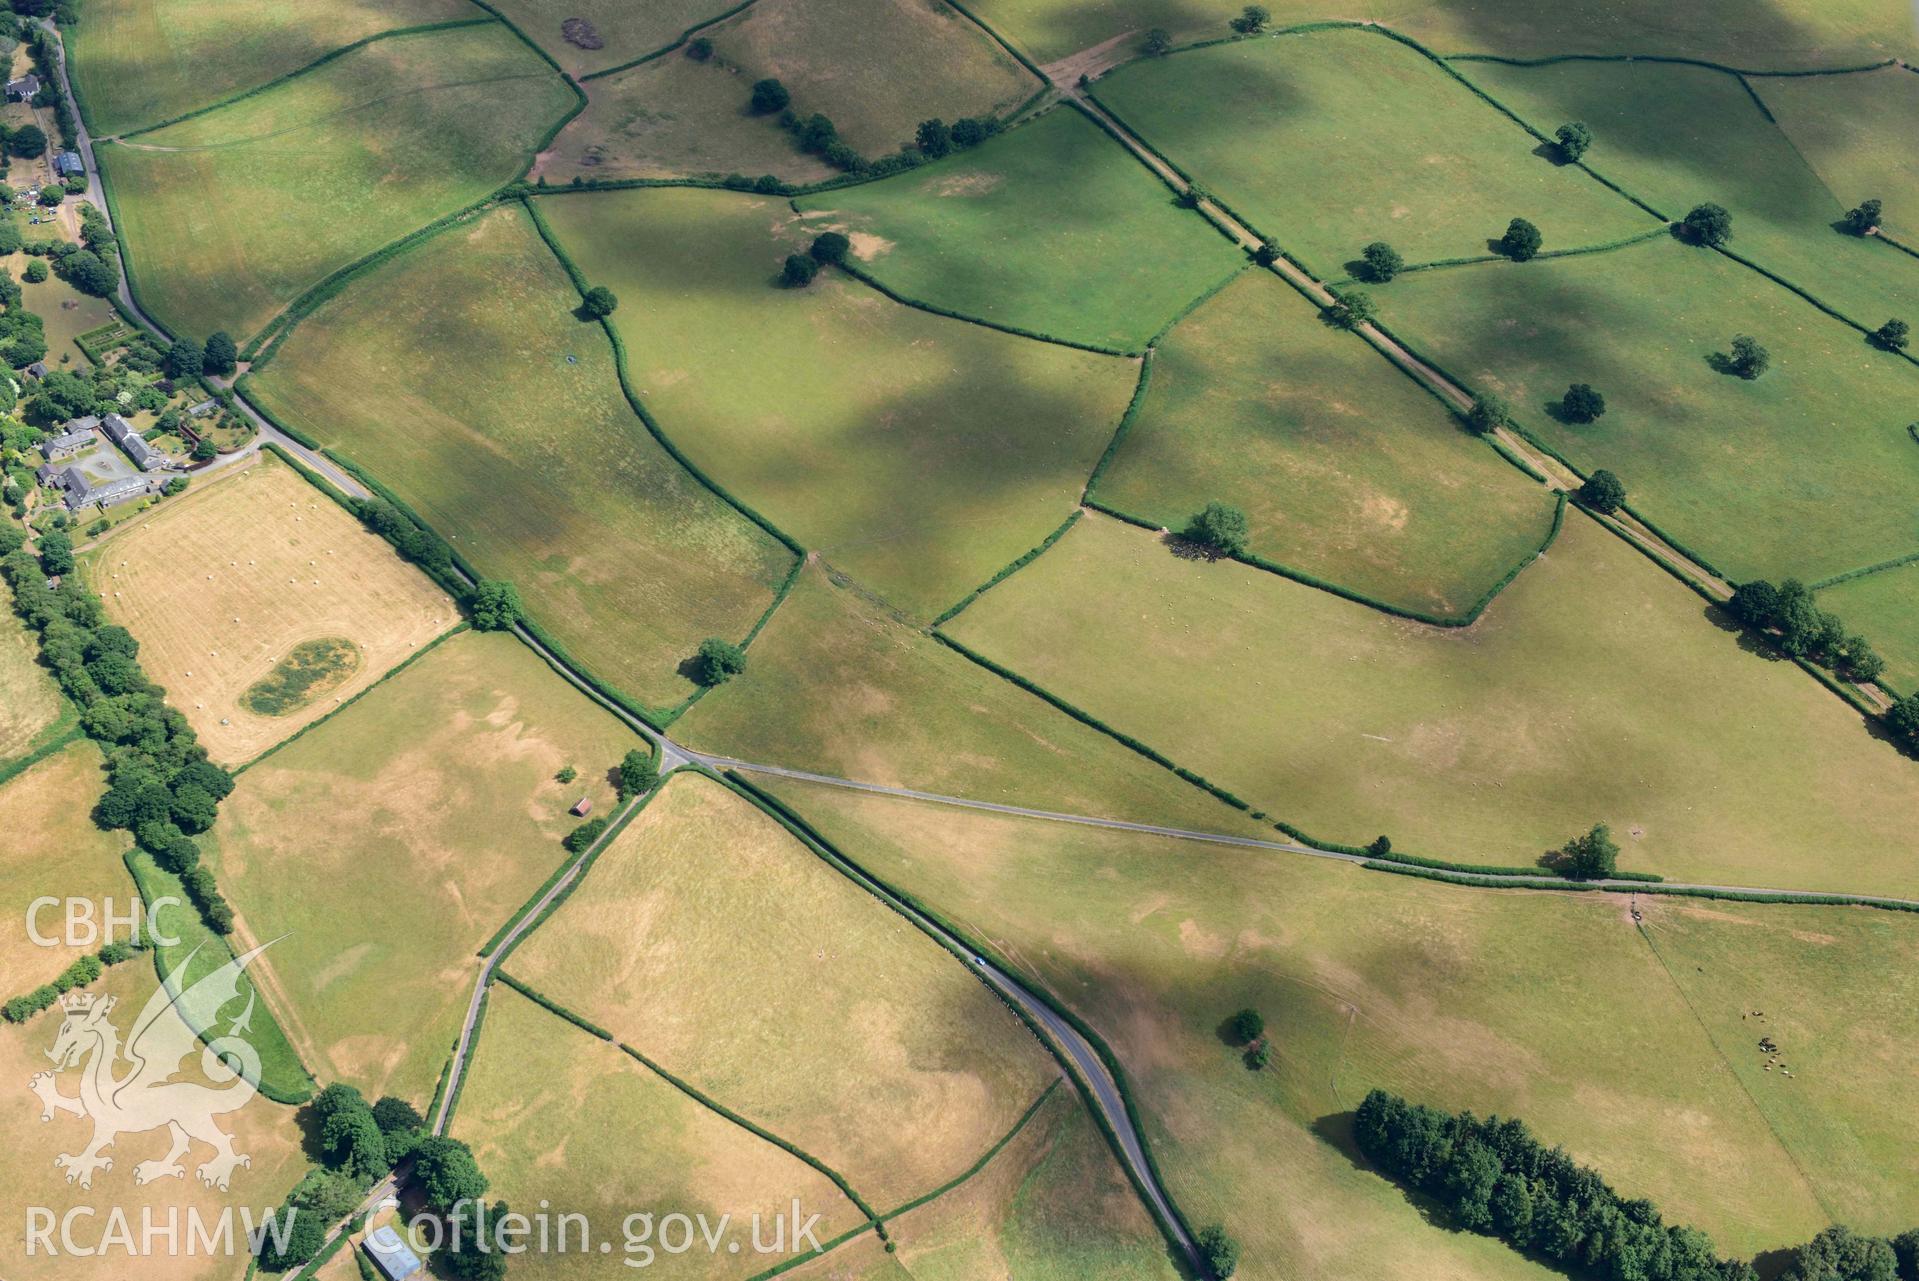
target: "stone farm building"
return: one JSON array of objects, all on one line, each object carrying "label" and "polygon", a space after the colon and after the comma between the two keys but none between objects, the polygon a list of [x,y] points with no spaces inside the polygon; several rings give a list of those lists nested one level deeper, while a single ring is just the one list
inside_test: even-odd
[{"label": "stone farm building", "polygon": [[165,455],[151,447],[131,424],[117,413],[108,413],[100,423],[108,437],[144,472],[161,469],[170,465]]},{"label": "stone farm building", "polygon": [[40,446],[41,451],[49,463],[56,462],[71,457],[96,443],[97,438],[89,427],[79,426],[80,420],[76,420],[60,435],[44,440]]},{"label": "stone farm building", "polygon": [[75,512],[93,503],[105,508],[136,499],[156,491],[153,482],[144,475],[125,476],[98,482],[92,482],[78,466],[59,467],[56,463],[47,463],[35,473],[41,483],[53,486],[63,493],[66,507]]},{"label": "stone farm building", "polygon": [[32,99],[39,91],[40,83],[36,75],[30,74],[17,80],[9,81],[6,85],[6,95],[9,101],[26,101]]}]

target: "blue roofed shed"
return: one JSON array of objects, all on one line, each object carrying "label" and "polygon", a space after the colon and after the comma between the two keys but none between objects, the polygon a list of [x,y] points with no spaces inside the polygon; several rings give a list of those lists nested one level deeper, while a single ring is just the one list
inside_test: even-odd
[{"label": "blue roofed shed", "polygon": [[392,1226],[382,1226],[369,1233],[362,1243],[364,1250],[388,1281],[403,1281],[421,1271],[422,1262]]}]

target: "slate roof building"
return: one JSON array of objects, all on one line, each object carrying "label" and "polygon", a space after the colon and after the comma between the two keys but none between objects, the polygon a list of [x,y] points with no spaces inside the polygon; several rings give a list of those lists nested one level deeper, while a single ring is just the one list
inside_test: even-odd
[{"label": "slate roof building", "polygon": [[144,471],[156,470],[167,466],[168,461],[165,455],[151,447],[131,424],[117,413],[108,413],[101,423],[108,437],[125,452],[132,461]]},{"label": "slate roof building", "polygon": [[63,177],[83,174],[85,169],[84,162],[78,153],[70,150],[61,152],[54,158],[53,165],[55,173]]},{"label": "slate roof building", "polygon": [[95,443],[97,438],[90,429],[75,429],[70,425],[68,430],[41,443],[40,450],[50,463],[71,457]]},{"label": "slate roof building", "polygon": [[383,1226],[369,1233],[362,1243],[365,1252],[388,1281],[403,1281],[419,1272],[422,1265],[420,1260],[392,1226]]},{"label": "slate roof building", "polygon": [[42,483],[51,485],[63,492],[65,504],[71,512],[95,504],[105,508],[139,498],[153,492],[154,486],[146,477],[138,475],[115,478],[96,484],[90,481],[79,466],[61,467],[49,462],[35,473]]},{"label": "slate roof building", "polygon": [[40,81],[36,75],[30,74],[16,80],[10,81],[6,84],[6,95],[9,100],[25,101],[32,99],[40,90]]},{"label": "slate roof building", "polygon": [[47,371],[47,367],[44,362],[37,361],[27,366],[24,371],[27,376],[34,379],[39,379],[44,377]]}]

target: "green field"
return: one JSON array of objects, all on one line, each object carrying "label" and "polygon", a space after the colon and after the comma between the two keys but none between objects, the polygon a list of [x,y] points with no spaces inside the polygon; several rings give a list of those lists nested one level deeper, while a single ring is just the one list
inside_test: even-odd
[{"label": "green field", "polygon": [[[1919,488],[1919,450],[1907,432],[1919,377],[1911,364],[1870,347],[1858,333],[1728,259],[1667,239],[1613,253],[1548,262],[1430,272],[1396,281],[1384,306],[1396,333],[1471,388],[1501,390],[1513,402],[1519,421],[1583,470],[1604,466],[1622,478],[1634,509],[1734,578],[1798,576],[1810,580],[1912,551],[1911,507]],[[1736,334],[1753,335],[1771,351],[1772,368],[1752,382],[1714,368]],[[1571,382],[1591,383],[1608,399],[1606,416],[1587,426],[1560,423],[1553,412]]]},{"label": "green field", "polygon": [[0,915],[0,1004],[53,979],[83,952],[96,952],[105,940],[67,947],[61,908],[42,909],[34,922],[40,935],[61,940],[57,946],[41,946],[29,932],[30,906],[44,896],[92,900],[98,922],[109,904],[125,918],[135,891],[121,857],[128,843],[124,833],[100,831],[88,818],[94,800],[104,791],[106,782],[99,750],[89,742],[74,742],[0,785]]},{"label": "green field", "polygon": [[[640,7],[627,0],[494,0],[494,7],[556,59],[571,74],[577,77],[631,61],[669,45],[687,28],[709,20],[733,6],[738,0],[657,0]],[[566,37],[562,24],[573,18],[584,19],[593,30],[582,38],[600,42],[600,48],[588,48]]]},{"label": "green field", "polygon": [[1540,227],[1546,250],[1604,242],[1647,231],[1653,220],[1582,173],[1535,155],[1536,140],[1424,57],[1403,45],[1364,31],[1341,29],[1215,46],[1127,67],[1097,85],[1098,97],[1149,143],[1323,278],[1338,277],[1369,241],[1388,240],[1410,263],[1487,254],[1513,217],[1525,217]]},{"label": "green field", "polygon": [[1867,197],[1880,198],[1886,205],[1882,218],[1886,232],[1912,246],[1919,241],[1919,158],[1905,142],[1919,127],[1919,77],[1897,66],[1855,75],[1808,78],[1763,78],[1750,81],[1797,152],[1848,210]]},{"label": "green field", "polygon": [[1514,567],[1534,555],[1552,524],[1555,503],[1538,485],[1468,433],[1456,418],[1362,342],[1328,328],[1296,293],[1263,271],[1242,277],[1183,321],[1159,347],[1148,391],[1128,435],[1095,491],[1099,500],[1177,531],[1209,501],[1224,500],[1248,513],[1253,553],[1396,606],[1445,617],[1461,617]]},{"label": "green field", "polygon": [[998,139],[925,170],[801,200],[811,226],[840,228],[853,235],[859,265],[902,294],[972,316],[1080,342],[1138,350],[1183,308],[1243,262],[1243,256],[1200,219],[1179,211],[1162,183],[1079,111],[1062,107]]},{"label": "green field", "polygon": [[[342,715],[314,728],[245,772],[223,811],[207,854],[238,914],[242,938],[278,941],[266,956],[268,989],[307,1062],[324,1080],[353,1082],[370,1097],[389,1092],[424,1106],[460,1025],[475,971],[474,954],[567,858],[559,839],[577,823],[567,809],[584,795],[604,814],[615,802],[607,773],[637,741],[510,635],[469,633],[455,637],[369,693]],[[570,763],[580,780],[563,786],[553,776]]]},{"label": "green field", "polygon": [[481,11],[459,0],[275,0],[85,0],[83,21],[63,28],[72,61],[72,72],[90,129],[105,137],[152,124],[281,77],[344,45],[381,32],[412,25],[484,17]]},{"label": "green field", "polygon": [[806,246],[807,233],[784,202],[723,192],[640,190],[551,197],[538,206],[590,282],[610,287],[622,302],[611,321],[627,342],[633,387],[668,435],[703,469],[806,545],[915,616],[931,617],[1043,539],[1071,510],[1137,383],[1134,362],[1022,339],[895,304],[856,281],[828,272],[807,289],[783,289],[776,283],[782,257]]},{"label": "green field", "polygon": [[[1745,83],[1731,75],[1699,67],[1646,63],[1569,63],[1530,68],[1467,61],[1459,69],[1547,134],[1570,118],[1586,121],[1596,136],[1586,163],[1675,219],[1701,201],[1714,200],[1732,212],[1734,232],[1729,247],[1799,285],[1870,328],[1907,311],[1919,283],[1919,260],[1870,239],[1840,234],[1832,225],[1861,200],[1875,194],[1899,204],[1894,191],[1861,176],[1861,190],[1827,186],[1789,136],[1767,120],[1746,85],[1763,98],[1777,85],[1802,83],[1797,78],[1756,78]],[[1902,131],[1890,118],[1867,123],[1849,120],[1848,137],[1871,138],[1885,130],[1884,148]],[[1803,82],[1830,90],[1858,77],[1811,78]]]},{"label": "green field", "polygon": [[1859,715],[1792,665],[1749,653],[1701,600],[1584,515],[1570,515],[1559,540],[1468,629],[1425,628],[1243,566],[1177,559],[1149,533],[1108,520],[1085,520],[1055,548],[948,625],[960,640],[1315,836],[1359,845],[1384,831],[1402,851],[1490,865],[1526,864],[1597,822],[1609,823],[1622,845],[1621,867],[1710,883],[1900,895],[1910,891],[1919,797],[1909,785],[1910,762],[1889,742],[1864,730]]},{"label": "green field", "polygon": [[1919,692],[1919,564],[1908,564],[1820,589],[1817,594],[1818,604],[1842,618],[1851,632],[1866,636],[1886,661],[1884,684],[1903,693]]},{"label": "green field", "polygon": [[[550,1215],[584,1214],[597,1233],[614,1235],[629,1215],[705,1214],[712,1223],[729,1214],[749,1243],[747,1223],[757,1213],[767,1225],[761,1242],[773,1243],[772,1219],[788,1215],[796,1197],[807,1215],[822,1215],[817,1234],[822,1243],[860,1224],[866,1218],[822,1173],[696,1102],[621,1051],[543,1009],[505,984],[492,986],[481,1035],[450,1133],[471,1144],[492,1185],[488,1193],[515,1206],[550,1206]],[[703,1249],[679,1256],[660,1252],[656,1252],[645,1271],[665,1277],[741,1278],[783,1262],[786,1254],[709,1257]],[[624,1270],[595,1254],[579,1252],[576,1233],[566,1254],[533,1252],[514,1260],[514,1273],[544,1278],[606,1277]]]},{"label": "green field", "polygon": [[514,581],[533,615],[590,670],[653,705],[675,704],[695,688],[676,671],[707,635],[741,638],[769,603],[790,564],[791,554],[702,486],[657,445],[624,399],[606,335],[573,315],[577,295],[523,211],[511,207],[438,235],[357,283],[303,322],[249,386],[275,415],[345,453],[394,490],[484,574]]},{"label": "green field", "polygon": [[942,0],[760,0],[739,16],[702,33],[711,40],[717,59],[740,70],[742,110],[753,80],[776,77],[792,92],[792,108],[802,116],[824,112],[836,125],[840,136],[861,153],[875,158],[912,141],[918,122],[931,116],[953,119],[1007,112],[1041,88],[1041,84],[981,30]]},{"label": "green field", "polygon": [[750,803],[709,779],[676,777],[600,858],[564,904],[510,957],[509,971],[725,1105],[836,1169],[877,1209],[930,1191],[969,1168],[1019,1118],[1055,1073],[1053,1062],[1012,1014],[954,958],[820,859]]},{"label": "green field", "polygon": [[754,77],[716,59],[701,63],[676,53],[584,85],[590,99],[587,109],[565,127],[536,163],[534,175],[560,186],[576,178],[600,180],[686,176],[721,177],[737,172],[756,178],[767,173],[795,183],[818,182],[838,173],[819,158],[797,150],[790,135],[769,120],[743,112]]},{"label": "green field", "polygon": [[0,582],[0,767],[31,752],[54,728],[61,717],[63,697],[48,672],[39,665],[39,641],[14,614],[11,589]]},{"label": "green field", "polygon": [[281,307],[340,267],[484,196],[523,171],[545,133],[574,105],[574,94],[551,68],[503,26],[495,24],[379,41],[250,99],[98,152],[109,180],[143,300],[163,322],[197,335],[221,328],[242,339],[260,329]]},{"label": "green field", "polygon": [[1046,810],[1243,834],[1259,831],[1247,817],[888,614],[847,582],[810,567],[752,647],[747,671],[695,706],[673,729],[677,740],[703,751],[862,781]]},{"label": "green field", "polygon": [[[1367,18],[1437,45],[1441,52],[1494,52],[1534,56],[1576,52],[1657,52],[1789,67],[1834,65],[1914,52],[1911,9],[1900,0],[1795,0],[1759,7],[1728,2],[1675,6],[1655,0],[1618,0],[1609,4],[1542,6],[1517,0],[1438,5],[1412,0],[1390,0],[1364,10]],[[1164,28],[1181,41],[1229,36],[1228,20],[1242,12],[1241,0],[980,0],[970,8],[984,21],[1041,61],[1059,60],[1112,40],[1132,55],[1150,28]],[[1268,6],[1276,26],[1328,19],[1329,9],[1310,0],[1283,0]]]},{"label": "green field", "polygon": [[[1103,1036],[1129,1072],[1145,1131],[1172,1195],[1193,1222],[1223,1221],[1245,1244],[1244,1277],[1557,1277],[1486,1237],[1434,1228],[1397,1188],[1348,1154],[1350,1111],[1371,1087],[1385,1088],[1436,1106],[1518,1117],[1630,1196],[1650,1196],[1668,1220],[1707,1229],[1724,1253],[1746,1255],[1795,1243],[1837,1218],[1869,1231],[1895,1230],[1919,1209],[1907,1133],[1915,1111],[1892,1084],[1915,1020],[1910,960],[1919,941],[1910,918],[1870,912],[1637,900],[1666,965],[1636,929],[1625,896],[1471,891],[1321,862],[943,809],[811,785],[780,783],[779,793],[873,873],[939,907],[1046,986]],[[1224,1019],[1247,1005],[1264,1014],[1274,1061],[1253,1073],[1221,1038]],[[1766,1071],[1753,1043],[1770,1028],[1788,1051],[1793,1078]]]},{"label": "green field", "polygon": [[301,709],[354,674],[360,666],[360,653],[353,641],[343,637],[326,637],[299,643],[265,676],[243,693],[241,702],[249,710],[265,716],[284,716]]}]

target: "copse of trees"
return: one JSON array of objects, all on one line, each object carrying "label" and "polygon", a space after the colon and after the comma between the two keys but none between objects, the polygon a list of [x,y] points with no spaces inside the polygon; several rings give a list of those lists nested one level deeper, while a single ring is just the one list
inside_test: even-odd
[{"label": "copse of trees", "polygon": [[1557,129],[1555,136],[1558,151],[1564,163],[1575,163],[1582,159],[1594,141],[1591,129],[1583,122],[1574,121],[1563,124]]},{"label": "copse of trees", "polygon": [[809,247],[809,256],[816,262],[822,265],[837,265],[843,263],[850,249],[850,239],[841,232],[828,231],[816,236]]},{"label": "copse of trees", "polygon": [[1864,236],[1873,232],[1880,222],[1883,207],[1880,199],[1870,198],[1863,201],[1848,212],[1842,221],[1845,232],[1858,236]]},{"label": "copse of trees", "polygon": [[634,748],[625,754],[618,766],[618,789],[621,800],[626,800],[650,790],[658,782],[659,774],[650,752]]},{"label": "copse of trees", "polygon": [[1537,227],[1525,218],[1513,218],[1499,242],[1499,251],[1515,262],[1525,262],[1536,256],[1542,244],[1542,237]]},{"label": "copse of trees", "polygon": [[224,331],[216,331],[207,338],[202,355],[202,367],[206,374],[221,377],[231,376],[237,370],[238,352],[234,339]]},{"label": "copse of trees", "polygon": [[782,82],[774,78],[765,78],[754,83],[750,92],[750,105],[753,113],[764,115],[780,112],[790,105],[791,95]]},{"label": "copse of trees", "polygon": [[230,774],[210,761],[185,717],[165,704],[163,690],[148,681],[138,661],[139,643],[123,628],[108,624],[100,600],[73,571],[72,545],[65,534],[54,530],[42,539],[40,556],[27,548],[22,530],[12,524],[0,525],[0,574],[12,589],[15,612],[38,634],[42,659],[67,697],[80,709],[81,730],[100,744],[107,760],[108,788],[92,812],[95,822],[104,829],[124,829],[163,866],[176,873],[209,927],[224,935],[232,930],[233,915],[188,833],[205,832],[217,818],[218,806],[234,788]]},{"label": "copse of trees", "polygon": [[7,137],[7,149],[10,155],[24,159],[33,159],[44,155],[47,149],[47,139],[45,133],[39,127],[29,124],[12,130]]},{"label": "copse of trees", "polygon": [[1597,824],[1585,834],[1573,838],[1548,858],[1550,863],[1561,875],[1574,880],[1597,880],[1611,877],[1616,870],[1619,849],[1606,824]]},{"label": "copse of trees", "polygon": [[780,281],[785,288],[804,288],[812,283],[819,271],[819,262],[810,255],[800,254],[790,254],[784,261]]},{"label": "copse of trees", "polygon": [[1150,57],[1163,57],[1171,53],[1174,46],[1170,32],[1163,28],[1154,27],[1148,31],[1140,47],[1143,54]]},{"label": "copse of trees", "polygon": [[935,118],[922,121],[917,128],[915,143],[921,156],[928,160],[936,159],[977,145],[1000,130],[999,121],[989,118],[965,117],[948,126],[943,120]]},{"label": "copse of trees", "polygon": [[1360,289],[1334,291],[1334,301],[1326,310],[1326,317],[1337,327],[1354,331],[1377,318],[1377,305],[1369,294]]},{"label": "copse of trees", "polygon": [[351,499],[351,508],[362,523],[387,540],[403,558],[415,564],[451,592],[459,594],[462,589],[455,571],[451,548],[436,534],[419,525],[386,500],[378,498]]},{"label": "copse of trees", "polygon": [[1241,1257],[1241,1248],[1237,1240],[1220,1223],[1204,1226],[1197,1234],[1196,1243],[1204,1263],[1214,1281],[1227,1281],[1236,1273]]},{"label": "copse of trees", "polygon": [[1271,21],[1271,13],[1266,7],[1255,4],[1246,6],[1239,16],[1229,21],[1230,28],[1240,34],[1250,35],[1262,33]]},{"label": "copse of trees", "polygon": [[1688,212],[1681,224],[1686,238],[1697,244],[1710,247],[1717,247],[1726,244],[1732,237],[1732,221],[1728,211],[1717,203],[1707,202],[1696,206]]},{"label": "copse of trees", "polygon": [[375,1182],[428,1141],[424,1119],[410,1103],[387,1096],[370,1106],[355,1087],[338,1083],[324,1088],[305,1109],[321,1166],[307,1174],[280,1207],[275,1219],[292,1216],[283,1246],[275,1247],[271,1233],[262,1233],[256,1249],[261,1269],[271,1272],[285,1272],[306,1264],[319,1252],[329,1229],[355,1211]]},{"label": "copse of trees", "polygon": [[481,579],[466,598],[467,609],[473,628],[478,631],[506,631],[514,627],[523,616],[523,607],[514,585],[508,581]]},{"label": "copse of trees", "polygon": [[1534,1253],[1575,1274],[1629,1281],[1758,1281],[1751,1263],[1718,1257],[1708,1235],[1694,1228],[1665,1224],[1651,1201],[1623,1199],[1592,1169],[1577,1164],[1561,1149],[1544,1147],[1520,1121],[1441,1112],[1374,1089],[1360,1105],[1354,1119],[1354,1139],[1365,1157],[1396,1182],[1432,1197],[1445,1217],[1462,1229],[1496,1237],[1516,1249]]},{"label": "copse of trees", "polygon": [[1812,590],[1797,579],[1788,579],[1777,587],[1762,579],[1739,584],[1726,606],[1740,624],[1771,639],[1784,654],[1824,665],[1845,679],[1861,682],[1875,681],[1884,670],[1884,661],[1863,636],[1849,633],[1838,616],[1818,608]]},{"label": "copse of trees", "polygon": [[1367,244],[1361,253],[1368,279],[1376,283],[1389,283],[1404,268],[1404,260],[1400,253],[1386,242],[1377,241]]},{"label": "copse of trees", "polygon": [[1243,510],[1214,500],[1192,517],[1182,532],[1184,539],[1216,555],[1237,555],[1245,550],[1249,535],[1248,521]]}]

